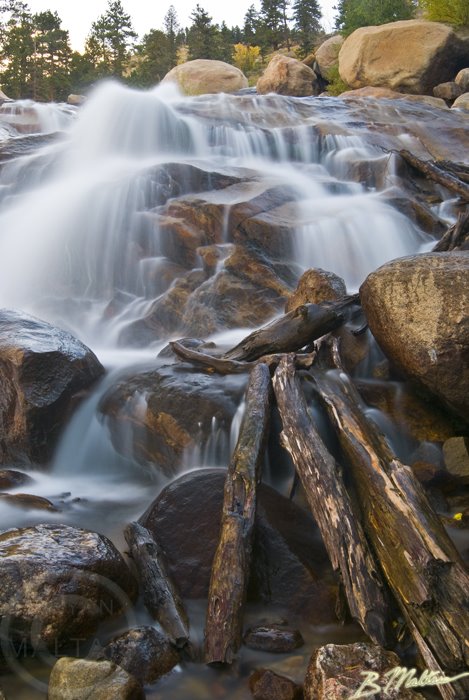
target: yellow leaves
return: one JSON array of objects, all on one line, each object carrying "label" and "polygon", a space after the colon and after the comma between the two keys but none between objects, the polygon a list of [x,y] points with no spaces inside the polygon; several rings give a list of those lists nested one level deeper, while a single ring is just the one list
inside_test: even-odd
[{"label": "yellow leaves", "polygon": [[240,43],[234,45],[233,50],[233,64],[245,73],[251,72],[254,68],[260,56],[260,46],[252,46]]},{"label": "yellow leaves", "polygon": [[456,513],[453,517],[453,519],[457,521],[461,521],[463,517],[463,515],[460,511],[459,513]]}]

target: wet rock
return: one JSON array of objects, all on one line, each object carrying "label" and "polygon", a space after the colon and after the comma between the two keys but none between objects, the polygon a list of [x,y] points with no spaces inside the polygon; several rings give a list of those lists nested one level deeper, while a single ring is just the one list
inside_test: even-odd
[{"label": "wet rock", "polygon": [[85,103],[86,99],[87,99],[86,96],[78,94],[69,94],[67,100],[67,104],[74,106],[80,106]]},{"label": "wet rock", "polygon": [[360,88],[366,86],[385,87],[403,92],[417,94],[431,94],[432,89],[438,84],[452,79],[458,70],[464,67],[467,60],[467,43],[458,37],[452,29],[441,23],[418,20],[391,22],[380,26],[361,27],[346,38],[339,54],[339,69],[342,79],[353,88]]},{"label": "wet rock", "polygon": [[463,94],[463,89],[454,82],[448,82],[442,83],[434,87],[433,92],[434,96],[442,99],[446,101],[453,101],[457,98]]},{"label": "wet rock", "polygon": [[52,502],[45,498],[29,494],[10,494],[0,493],[0,499],[7,504],[11,506],[27,510],[46,510],[52,512],[59,512]]},{"label": "wet rock", "polygon": [[211,435],[215,422],[218,430],[228,433],[247,379],[241,375],[221,377],[215,382],[209,374],[195,371],[187,367],[164,366],[157,369],[148,371],[123,379],[103,396],[99,409],[106,421],[114,447],[121,454],[144,466],[159,470],[168,475],[173,475],[180,464],[185,450],[204,445]]},{"label": "wet rock", "polygon": [[[328,559],[316,527],[306,512],[266,485],[261,484],[255,530],[255,539],[249,599],[285,608],[289,614],[300,615],[306,621],[319,624],[335,620],[335,605],[336,587]],[[207,597],[213,558],[218,541],[225,475],[224,470],[209,470],[205,469],[182,476],[166,487],[141,518],[141,522],[157,537],[165,552],[170,573],[183,596],[194,599]]]},{"label": "wet rock", "polygon": [[452,252],[405,257],[388,263],[369,275],[360,289],[362,305],[372,332],[381,348],[398,369],[438,397],[457,415],[464,421],[468,421],[469,409],[469,364],[467,360],[467,349],[469,345],[469,288],[467,284],[469,269],[469,254],[464,252]]},{"label": "wet rock", "polygon": [[0,615],[9,622],[7,629],[12,640],[27,641],[34,645],[59,646],[71,639],[86,638],[93,633],[100,622],[130,603],[136,593],[136,585],[121,555],[107,538],[94,532],[63,525],[39,525],[35,527],[8,530],[0,535]]},{"label": "wet rock", "polygon": [[62,657],[53,666],[49,681],[48,700],[110,700],[144,700],[145,695],[138,681],[120,667],[108,661],[95,661]]},{"label": "wet rock", "polygon": [[159,678],[172,670],[179,662],[179,655],[164,634],[153,627],[147,626],[133,629],[115,638],[105,646],[102,652],[103,656],[129,673],[143,685],[153,683]]},{"label": "wet rock", "polygon": [[2,309],[0,316],[0,430],[2,437],[0,444],[0,462],[23,464],[30,462],[44,462],[50,457],[74,396],[91,386],[105,371],[94,354],[84,345],[70,334],[25,314]]},{"label": "wet rock", "polygon": [[[399,658],[395,653],[386,651],[377,645],[359,642],[351,645],[341,645],[329,644],[318,649],[311,658],[306,675],[304,687],[304,700],[345,700],[351,697],[361,686],[364,680],[363,672],[378,672],[383,679],[383,688],[386,682],[382,674],[391,669],[401,665]],[[422,696],[412,691],[401,688],[390,690],[386,696],[390,700],[423,700]]]},{"label": "wet rock", "polygon": [[267,669],[258,669],[252,673],[249,679],[249,685],[252,696],[256,700],[302,700],[303,697],[302,688],[291,680],[272,671]]},{"label": "wet rock", "polygon": [[449,473],[457,477],[469,477],[469,438],[461,437],[454,437],[447,440],[446,441],[443,446],[443,451],[445,466]]},{"label": "wet rock", "polygon": [[409,102],[420,102],[436,108],[449,109],[445,100],[435,96],[423,95],[412,95],[390,89],[391,88],[366,86],[364,87],[346,91],[340,94],[341,99],[346,99],[360,97],[370,97],[376,99],[382,99],[405,100]]},{"label": "wet rock", "polygon": [[281,54],[276,54],[271,60],[263,74],[257,82],[256,87],[258,94],[267,94],[272,92],[283,95],[296,96],[298,97],[315,95],[319,94],[320,90],[317,77],[313,70],[300,61],[285,56]]},{"label": "wet rock", "polygon": [[460,109],[469,111],[469,92],[466,92],[456,99],[452,106],[452,109]]},{"label": "wet rock", "polygon": [[460,70],[456,76],[454,81],[461,89],[463,93],[469,92],[469,66]]},{"label": "wet rock", "polygon": [[340,49],[344,41],[344,37],[340,34],[336,34],[325,41],[321,45],[317,50],[315,54],[315,58],[321,75],[324,79],[329,80],[334,69],[338,67],[338,57]]},{"label": "wet rock", "polygon": [[6,94],[0,89],[0,102],[10,101],[10,97],[9,99]]},{"label": "wet rock", "polygon": [[0,470],[0,490],[7,490],[34,483],[33,478],[23,472],[18,471],[9,469]]},{"label": "wet rock", "polygon": [[297,289],[293,293],[288,300],[285,307],[286,314],[305,303],[313,303],[318,304],[324,301],[332,301],[344,296],[347,292],[345,284],[342,278],[331,272],[318,268],[308,270],[303,274],[298,283]]},{"label": "wet rock", "polygon": [[304,641],[300,632],[289,628],[277,625],[268,625],[249,629],[245,634],[243,640],[245,645],[253,649],[274,653],[286,653],[291,652],[304,645]]},{"label": "wet rock", "polygon": [[235,240],[240,242],[247,241],[261,248],[264,254],[275,259],[287,259],[292,257],[295,233],[298,225],[298,206],[293,203],[287,203],[260,213],[245,219],[234,233]]},{"label": "wet rock", "polygon": [[196,59],[176,66],[167,73],[161,82],[176,82],[186,95],[197,95],[219,93],[230,93],[248,87],[248,80],[239,69],[223,61],[202,59]]}]

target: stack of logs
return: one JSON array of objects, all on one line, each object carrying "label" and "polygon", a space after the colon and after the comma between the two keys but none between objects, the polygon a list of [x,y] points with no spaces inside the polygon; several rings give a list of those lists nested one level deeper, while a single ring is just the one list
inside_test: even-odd
[{"label": "stack of logs", "polygon": [[[251,372],[246,397],[246,407],[237,445],[226,474],[220,535],[212,569],[205,632],[205,661],[209,664],[232,664],[241,645],[244,606],[250,569],[257,494],[274,396],[283,425],[281,440],[292,459],[333,566],[339,577],[351,614],[371,640],[389,649],[395,645],[393,626],[397,608],[418,649],[422,667],[449,676],[467,675],[469,660],[469,604],[469,574],[413,472],[396,458],[386,441],[366,417],[359,394],[341,365],[339,341],[327,334],[341,326],[360,305],[357,294],[332,303],[305,304],[250,335],[224,355],[216,357],[188,348],[181,342],[170,343],[176,356],[204,371],[220,373]],[[189,645],[188,621],[179,597],[167,574],[162,553],[148,531],[136,522],[126,528],[126,538],[139,573],[147,607],[178,647]],[[306,373],[333,425],[353,480],[353,497],[344,483],[342,468],[326,448],[313,421],[302,390],[302,378]],[[468,234],[469,214],[465,212],[434,250],[450,250]],[[468,677],[437,687],[444,700],[462,700],[469,697]],[[319,340],[328,347],[329,368],[317,368],[315,341]],[[469,187],[461,193],[469,196]]]}]

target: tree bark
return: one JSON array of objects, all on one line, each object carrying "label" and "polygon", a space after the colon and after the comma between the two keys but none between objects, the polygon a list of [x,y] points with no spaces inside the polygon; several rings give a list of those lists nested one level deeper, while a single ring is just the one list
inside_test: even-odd
[{"label": "tree bark", "polygon": [[162,552],[149,531],[137,522],[132,522],[124,530],[125,537],[137,570],[143,593],[143,600],[152,617],[157,620],[168,635],[171,641],[179,647],[184,647],[189,641],[189,625],[187,615],[179,595],[167,572]]},{"label": "tree bark", "polygon": [[438,166],[438,164],[422,160],[406,150],[401,150],[397,152],[409,165],[416,169],[428,178],[442,185],[451,191],[457,194],[465,201],[469,201],[469,184],[464,182],[454,175]]},{"label": "tree bark", "polygon": [[347,307],[359,302],[359,295],[353,295],[334,302],[329,302],[321,304],[304,304],[246,337],[243,341],[224,355],[222,359],[242,361],[253,361],[265,355],[275,353],[293,352],[300,349],[314,340],[337,328],[345,322]]},{"label": "tree bark", "polygon": [[224,498],[219,542],[213,562],[209,592],[205,634],[205,660],[207,664],[230,664],[234,659],[241,643],[242,629],[242,618],[249,575],[257,497],[257,488],[261,473],[270,416],[271,383],[269,368],[261,362],[252,370],[246,396],[246,408],[237,444],[227,471],[224,490]]},{"label": "tree bark", "polygon": [[368,545],[361,523],[360,513],[350,498],[343,481],[341,469],[324,444],[313,423],[298,379],[295,374],[294,358],[290,355],[284,357],[276,371],[273,384],[283,427],[281,438],[283,444],[290,454],[302,484],[312,513],[317,523],[334,569],[340,574],[351,614],[374,642],[387,647],[392,640],[390,607],[385,585]]},{"label": "tree bark", "polygon": [[[439,519],[432,509],[421,486],[409,468],[399,462],[378,430],[369,423],[360,406],[360,396],[342,371],[323,375],[314,373],[315,383],[337,432],[341,446],[351,466],[364,517],[364,526],[387,581],[399,605],[427,668],[453,676],[466,672],[469,661],[469,642],[467,635],[469,628],[469,575]],[[469,677],[455,683],[437,686],[441,694],[447,700],[463,699],[469,697]]]},{"label": "tree bark", "polygon": [[456,223],[451,226],[437,243],[432,250],[432,252],[442,252],[457,249],[469,239],[469,208],[459,214]]}]

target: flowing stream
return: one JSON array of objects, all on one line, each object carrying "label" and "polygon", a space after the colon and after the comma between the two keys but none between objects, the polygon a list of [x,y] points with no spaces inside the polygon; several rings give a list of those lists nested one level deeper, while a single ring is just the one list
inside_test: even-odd
[{"label": "flowing stream", "polygon": [[[426,250],[432,247],[434,240],[395,200],[410,200],[392,155],[382,149],[419,144],[417,150],[428,149],[419,139],[425,120],[431,133],[434,112],[424,105],[370,102],[370,107],[331,98],[290,98],[244,94],[183,98],[171,85],[140,93],[111,82],[100,86],[79,111],[62,105],[4,104],[0,109],[0,143],[18,149],[18,156],[4,162],[0,171],[0,306],[22,310],[68,330],[93,349],[107,370],[106,376],[75,413],[64,432],[49,470],[35,470],[34,493],[60,504],[61,512],[25,511],[0,503],[1,529],[48,521],[74,524],[103,532],[123,549],[122,524],[137,518],[171,478],[133,458],[133,430],[120,437],[127,446],[116,449],[105,421],[99,415],[100,401],[121,379],[164,362],[156,357],[170,338],[181,336],[184,329],[160,330],[142,340],[133,330],[191,267],[168,253],[168,238],[162,222],[174,200],[196,197],[196,205],[222,212],[215,239],[219,257],[214,274],[222,272],[233,243],[230,215],[236,208],[270,192],[279,193],[276,204],[263,214],[265,222],[286,232],[289,241],[282,261],[296,280],[309,267],[319,267],[342,276],[349,292],[356,291],[368,273],[390,259]],[[243,378],[238,386],[239,405],[229,426],[212,419],[210,430],[182,456],[175,473],[205,466],[226,466],[235,443],[243,411]],[[194,668],[192,674],[177,674],[146,696],[153,698],[243,697],[232,678],[225,678],[226,695],[218,690],[212,672]],[[247,331],[231,322],[217,327],[208,339],[222,346],[234,345]],[[5,688],[16,698],[43,698],[45,690],[7,675]],[[307,629],[308,645],[347,638],[349,631]],[[146,413],[145,392],[135,397],[134,414]],[[447,222],[454,216],[450,202],[444,212]],[[203,262],[196,251],[193,267],[200,270]],[[22,148],[31,134],[38,143]],[[254,654],[250,664],[265,662]],[[40,140],[54,131],[57,137]]]}]

